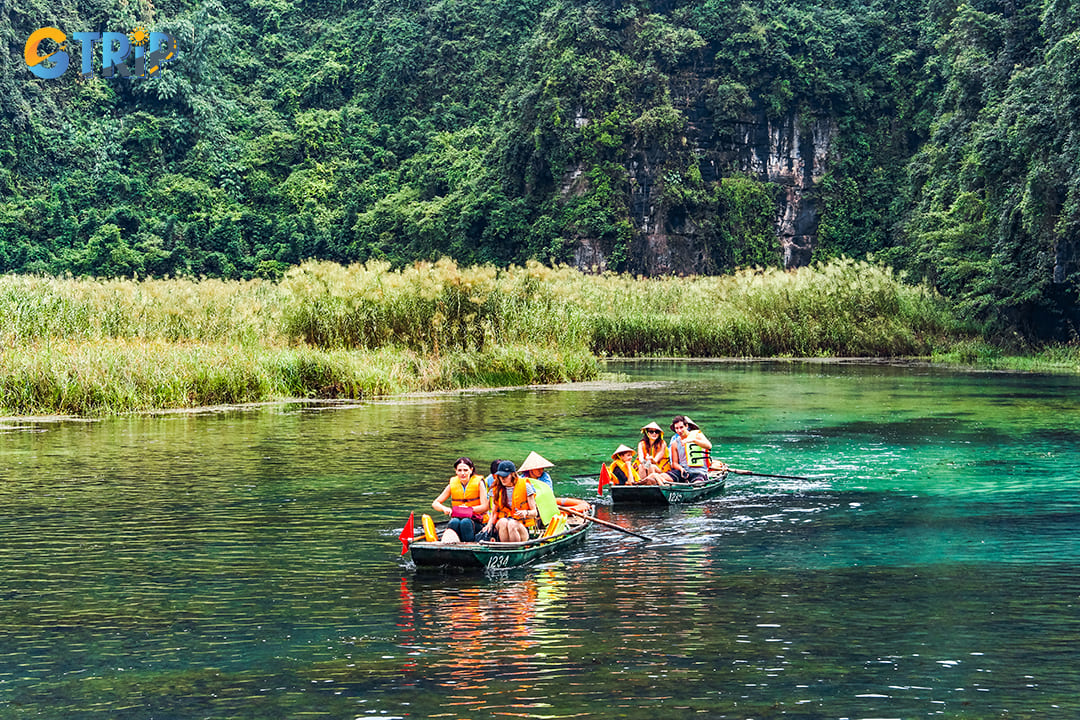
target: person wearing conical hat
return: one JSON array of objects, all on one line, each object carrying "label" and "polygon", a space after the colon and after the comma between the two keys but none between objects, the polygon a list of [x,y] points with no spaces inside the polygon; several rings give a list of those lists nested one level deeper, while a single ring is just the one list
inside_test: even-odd
[{"label": "person wearing conical hat", "polygon": [[646,477],[654,473],[666,473],[670,468],[670,455],[668,447],[664,440],[662,428],[656,422],[652,422],[641,428],[642,438],[638,445],[637,453],[638,463],[642,477]]},{"label": "person wearing conical hat", "polygon": [[553,487],[553,481],[546,469],[555,465],[549,461],[534,451],[532,451],[518,469],[520,475],[530,478],[531,481],[544,483],[549,487]]},{"label": "person wearing conical hat", "polygon": [[640,479],[633,462],[634,456],[634,450],[625,445],[621,445],[611,454],[612,462],[609,468],[614,484],[619,485],[632,485],[639,484]]}]

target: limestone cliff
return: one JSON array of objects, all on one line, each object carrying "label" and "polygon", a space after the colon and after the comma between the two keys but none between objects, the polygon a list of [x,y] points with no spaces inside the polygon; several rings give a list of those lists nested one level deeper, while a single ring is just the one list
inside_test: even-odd
[{"label": "limestone cliff", "polygon": [[[695,96],[685,97],[675,106],[685,120],[684,131],[668,142],[640,142],[627,149],[625,164],[631,221],[635,231],[627,263],[627,270],[645,275],[687,274],[717,270],[710,257],[707,216],[718,209],[703,207],[691,210],[670,201],[663,191],[672,167],[686,166],[680,158],[673,162],[673,156],[685,155],[688,162],[696,162],[703,184],[714,183],[736,172],[776,186],[775,232],[785,268],[808,265],[814,248],[821,207],[817,189],[830,161],[838,128],[830,118],[806,118],[793,113],[775,122],[761,113],[718,126],[706,108],[704,88]],[[602,243],[590,238],[578,238],[573,258],[577,267],[603,269],[608,266],[608,254]],[[563,193],[572,193],[580,187],[581,167],[564,177]]]}]

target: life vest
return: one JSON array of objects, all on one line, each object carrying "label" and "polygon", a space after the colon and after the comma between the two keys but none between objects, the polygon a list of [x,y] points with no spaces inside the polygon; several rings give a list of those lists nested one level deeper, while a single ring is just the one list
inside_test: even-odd
[{"label": "life vest", "polygon": [[509,507],[504,504],[505,491],[501,487],[494,490],[494,510],[497,519],[506,518],[516,519],[528,528],[536,525],[536,517],[528,517],[523,520],[514,517],[514,513],[520,510],[530,510],[528,502],[528,491],[531,485],[526,478],[519,478],[513,489]]},{"label": "life vest", "polygon": [[692,442],[686,444],[681,437],[677,435],[672,439],[672,457],[681,466],[685,468],[705,468],[709,452],[703,447]]},{"label": "life vest", "polygon": [[618,482],[620,478],[620,472],[624,481],[618,484],[632,485],[637,484],[640,480],[639,476],[633,465],[628,465],[621,459],[614,459],[610,466],[612,473]]},{"label": "life vest", "polygon": [[[474,474],[467,483],[463,484],[456,474],[450,478],[449,484],[451,492],[451,502],[453,506],[465,505],[475,508],[480,507],[482,495],[486,490],[484,478]],[[482,517],[482,522],[486,522],[487,514]]]},{"label": "life vest", "polygon": [[659,467],[660,472],[666,472],[671,469],[670,458],[670,452],[667,444],[663,442],[663,435],[661,434],[660,440],[657,444],[657,450],[650,454],[645,439],[641,440],[638,447],[638,457],[648,459],[655,465]]}]

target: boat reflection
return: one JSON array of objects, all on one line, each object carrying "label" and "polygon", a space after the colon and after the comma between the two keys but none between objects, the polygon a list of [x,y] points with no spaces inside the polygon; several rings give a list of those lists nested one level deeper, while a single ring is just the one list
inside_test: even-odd
[{"label": "boat reflection", "polygon": [[541,650],[543,645],[566,642],[566,633],[546,618],[563,615],[566,595],[566,572],[560,565],[531,570],[526,578],[457,576],[450,579],[420,576],[402,577],[400,589],[400,609],[398,625],[402,640],[400,644],[414,660],[407,666],[416,669],[422,666],[426,682],[455,690],[454,701],[472,702],[476,696],[460,697],[464,693],[488,691],[495,679],[526,678],[536,674],[543,661]]}]

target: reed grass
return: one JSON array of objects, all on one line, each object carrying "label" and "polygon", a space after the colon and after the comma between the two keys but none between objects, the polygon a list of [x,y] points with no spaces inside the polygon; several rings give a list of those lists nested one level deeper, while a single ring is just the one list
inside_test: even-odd
[{"label": "reed grass", "polygon": [[240,403],[287,397],[363,397],[413,391],[595,379],[601,370],[596,356],[890,356],[923,354],[968,336],[941,299],[926,287],[909,285],[886,268],[846,259],[795,271],[747,270],[728,277],[641,279],[616,274],[587,275],[568,268],[548,268],[535,263],[500,270],[490,266],[464,267],[445,259],[394,270],[384,263],[346,266],[312,261],[292,269],[280,282],[175,279],[139,281],[0,276],[0,413],[106,414],[149,409]]},{"label": "reed grass", "polygon": [[1016,354],[1015,350],[1010,352],[980,339],[965,339],[937,348],[933,354],[933,361],[939,363],[967,365],[996,370],[1011,370],[1023,372],[1068,373],[1072,374],[1080,372],[1080,344],[1075,343],[1054,345],[1028,351],[1023,354]]},{"label": "reed grass", "polygon": [[226,281],[211,279],[149,279],[138,282],[124,279],[97,280],[9,275],[0,277],[0,341],[19,342],[48,338],[90,339],[103,338],[136,338],[153,340],[238,343],[243,344],[287,341],[280,331],[283,296],[280,287],[265,281]]},{"label": "reed grass", "polygon": [[456,389],[492,385],[506,386],[561,382],[598,377],[599,362],[589,353],[542,355],[534,348],[513,346],[480,353],[453,352],[436,358],[400,348],[346,351],[299,347],[269,347],[114,339],[110,340],[53,340],[0,349],[0,415],[107,415],[158,409],[227,405],[300,397],[358,399],[409,392]]}]

